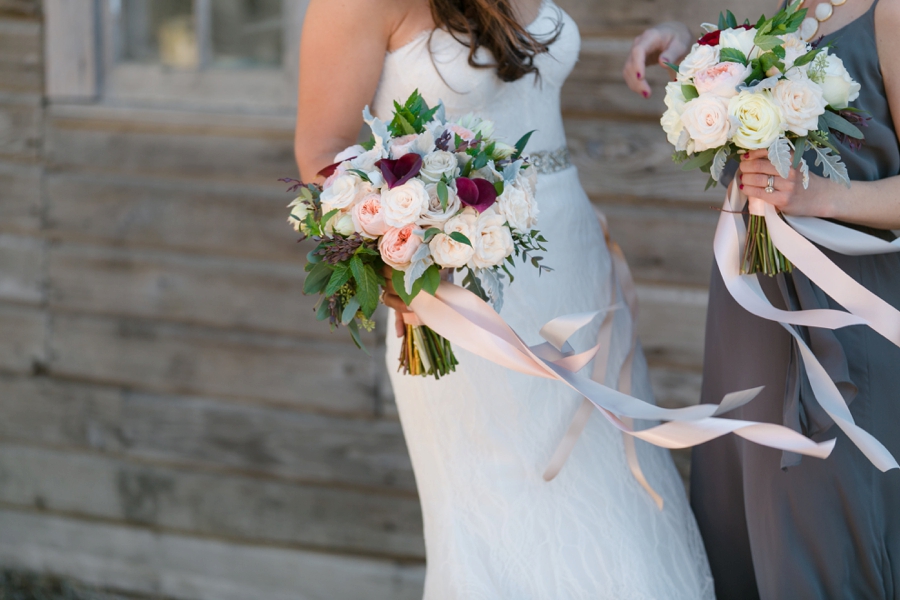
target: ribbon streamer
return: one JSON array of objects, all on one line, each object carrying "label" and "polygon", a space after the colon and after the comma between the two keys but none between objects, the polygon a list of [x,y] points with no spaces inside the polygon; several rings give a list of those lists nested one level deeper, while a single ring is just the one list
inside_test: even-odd
[{"label": "ribbon streamer", "polygon": [[[766,203],[763,211],[774,246],[813,282],[849,312],[827,309],[786,311],[775,308],[764,294],[755,275],[741,275],[738,268],[741,243],[746,234],[743,218],[737,213],[743,206],[745,196],[732,184],[718,223],[715,241],[716,260],[727,289],[738,304],[758,317],[777,322],[789,332],[796,342],[804,362],[813,393],[824,410],[876,467],[883,471],[900,467],[892,455],[878,440],[856,425],[848,407],[838,389],[794,325],[835,329],[852,325],[867,325],[900,347],[900,312],[847,275],[807,239],[781,219],[773,206]],[[798,229],[818,243],[846,254],[859,255],[900,251],[900,244],[892,244],[852,229],[818,219],[793,217],[789,219],[792,225],[799,223]]]}]

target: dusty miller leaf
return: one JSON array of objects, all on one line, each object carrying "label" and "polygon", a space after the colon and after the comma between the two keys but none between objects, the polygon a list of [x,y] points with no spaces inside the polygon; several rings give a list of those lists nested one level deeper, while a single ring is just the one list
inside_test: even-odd
[{"label": "dusty miller leaf", "polygon": [[716,153],[713,159],[710,171],[710,175],[713,180],[719,181],[727,161],[728,154],[727,145],[720,148]]},{"label": "dusty miller leaf", "polygon": [[503,283],[501,275],[494,269],[476,269],[475,274],[479,281],[483,290],[490,299],[494,309],[498,312],[502,309],[503,301]]},{"label": "dusty miller leaf", "polygon": [[803,189],[808,189],[810,179],[809,174],[809,168],[808,164],[804,158],[801,158],[799,168],[802,178]]},{"label": "dusty miller leaf", "polygon": [[411,259],[410,267],[406,270],[404,280],[405,290],[407,294],[411,295],[416,281],[423,275],[427,268],[433,264],[433,260],[430,254],[430,249],[428,245],[423,243],[418,248]]},{"label": "dusty miller leaf", "polygon": [[786,138],[780,137],[768,148],[768,158],[780,176],[785,179],[789,178],[792,160],[791,151],[791,144]]},{"label": "dusty miller leaf", "polygon": [[816,158],[815,165],[818,166],[822,165],[823,169],[823,175],[835,181],[843,183],[846,187],[850,188],[850,182],[848,172],[846,166],[841,160],[839,155],[833,155],[831,148],[822,148],[815,145],[810,145],[816,153]]}]

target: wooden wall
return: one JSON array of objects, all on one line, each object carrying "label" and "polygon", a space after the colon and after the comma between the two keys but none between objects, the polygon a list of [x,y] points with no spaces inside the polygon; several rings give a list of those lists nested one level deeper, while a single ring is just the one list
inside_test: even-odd
[{"label": "wooden wall", "polygon": [[[291,116],[223,115],[45,103],[43,76],[43,22],[37,0],[0,0],[0,567],[49,572],[119,592],[183,600],[418,598],[422,590],[424,551],[415,485],[377,342],[371,358],[355,350],[342,336],[331,336],[312,320],[311,301],[300,294],[303,274],[293,236],[283,221],[288,198],[274,179],[293,174]],[[706,287],[719,192],[702,194],[702,180],[678,172],[657,122],[662,99],[643,100],[626,92],[619,73],[633,33],[660,18],[713,19],[718,9],[712,0],[558,0],[580,23],[585,38],[580,62],[564,93],[570,146],[589,195],[605,211],[638,279],[641,302],[641,331],[660,402],[674,406],[696,401],[700,375]]]}]

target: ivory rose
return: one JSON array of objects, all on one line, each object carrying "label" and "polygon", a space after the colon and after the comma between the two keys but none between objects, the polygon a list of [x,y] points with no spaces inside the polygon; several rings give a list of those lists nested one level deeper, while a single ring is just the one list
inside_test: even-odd
[{"label": "ivory rose", "polygon": [[684,128],[694,142],[694,152],[699,152],[724,145],[728,141],[731,123],[728,117],[728,107],[724,99],[712,94],[705,94],[692,100],[685,105],[682,117]]},{"label": "ivory rose", "polygon": [[498,197],[497,204],[500,214],[505,217],[510,227],[523,232],[528,231],[536,225],[537,221],[538,208],[531,192],[527,189],[515,184],[505,186],[503,193]]},{"label": "ivory rose", "polygon": [[722,30],[720,35],[719,42],[720,48],[733,48],[741,51],[748,60],[752,60],[758,57],[761,52],[760,48],[755,44],[755,37],[758,31],[754,28],[737,27],[739,28]]},{"label": "ivory rose", "polygon": [[475,234],[475,226],[478,216],[474,209],[467,209],[460,214],[449,219],[444,226],[444,233],[440,233],[434,236],[429,244],[430,249],[435,262],[444,268],[456,268],[465,266],[472,258],[475,251],[473,247],[452,239],[449,234],[456,232],[461,233],[471,240]]},{"label": "ivory rose", "polygon": [[660,122],[670,144],[677,145],[682,132],[684,128],[680,113],[672,108],[668,108],[661,117]]},{"label": "ivory rose", "polygon": [[380,239],[378,245],[381,256],[385,263],[395,269],[404,271],[410,266],[410,262],[417,249],[422,243],[422,237],[416,233],[419,229],[416,225],[410,224],[399,228],[393,227],[388,229]]},{"label": "ivory rose", "polygon": [[458,176],[459,169],[457,159],[454,153],[439,150],[429,154],[423,158],[423,164],[420,173],[423,180],[428,183],[435,183],[440,180],[445,175],[452,177]]},{"label": "ivory rose", "polygon": [[749,67],[733,62],[723,62],[698,72],[694,77],[694,85],[700,94],[710,93],[728,99],[738,94],[738,86],[744,83],[751,70]]},{"label": "ivory rose", "polygon": [[388,227],[384,221],[382,210],[380,196],[376,193],[368,195],[359,202],[353,206],[350,213],[356,230],[359,231],[362,236],[374,239],[384,234]]},{"label": "ivory rose", "polygon": [[350,173],[346,173],[340,175],[335,178],[329,187],[325,188],[320,197],[323,206],[329,206],[329,210],[334,209],[343,209],[353,204],[358,198],[361,192],[367,191],[364,187],[364,183],[357,175]]},{"label": "ivory rose", "polygon": [[825,99],[830,106],[836,110],[840,110],[848,107],[849,103],[857,99],[861,88],[860,84],[852,79],[845,67],[842,60],[837,56],[828,54],[825,64],[824,82],[821,83]]},{"label": "ivory rose", "polygon": [[719,51],[716,47],[698,44],[694,44],[689,54],[683,60],[679,66],[677,78],[679,82],[686,82],[698,72],[716,64],[719,62]]},{"label": "ivory rose", "polygon": [[491,208],[481,213],[476,221],[473,236],[470,240],[474,248],[474,253],[470,261],[470,266],[477,268],[489,268],[499,264],[514,251],[514,244],[510,230],[505,225],[505,217],[498,212],[495,207]]},{"label": "ivory rose", "polygon": [[743,91],[729,101],[728,114],[736,119],[739,123],[732,140],[741,148],[750,150],[767,148],[779,137],[784,133],[786,126],[783,116],[768,91],[758,92]]},{"label": "ivory rose", "polygon": [[817,131],[819,116],[824,113],[827,104],[821,87],[807,78],[799,78],[795,80],[782,79],[773,90],[773,99],[783,114],[787,129],[802,137],[808,135],[809,131]]},{"label": "ivory rose", "polygon": [[445,211],[442,207],[442,203],[438,194],[436,184],[430,184],[425,187],[428,194],[428,202],[417,223],[423,227],[432,226],[439,227],[459,211],[461,204],[458,196],[453,188],[448,186],[447,191],[447,207]]},{"label": "ivory rose", "polygon": [[428,194],[424,184],[421,180],[414,178],[403,184],[392,189],[386,189],[382,191],[381,202],[384,222],[391,227],[402,227],[415,222],[426,209],[428,205]]}]

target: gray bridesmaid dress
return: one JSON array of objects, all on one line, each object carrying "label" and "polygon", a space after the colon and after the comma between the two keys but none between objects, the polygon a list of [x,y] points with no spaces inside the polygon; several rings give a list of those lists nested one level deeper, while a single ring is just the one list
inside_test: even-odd
[{"label": "gray bridesmaid dress", "polygon": [[[756,445],[732,435],[694,448],[690,498],[706,545],[719,599],[863,599],[900,598],[900,471],[880,473],[831,421],[815,400],[791,337],[779,325],[748,314],[730,296],[714,264],[707,322],[702,402],[716,402],[727,392],[763,385],[765,389],[754,401],[730,415],[735,418],[786,424],[817,441],[837,438],[836,449],[827,460],[800,457]],[[856,422],[883,443],[900,460],[900,349],[867,327],[857,326],[834,331],[800,328],[804,336],[845,397]],[[866,14],[823,40],[835,43],[835,51],[862,88],[855,106],[870,112],[865,145],[860,149],[840,148],[852,180],[869,181],[900,175],[900,150],[879,67],[874,25],[876,1]],[[830,259],[856,280],[895,307],[900,308],[900,254],[848,257],[825,250]],[[792,309],[841,308],[800,272],[760,280],[774,305]],[[886,240],[895,238],[891,232],[856,227]]]}]

